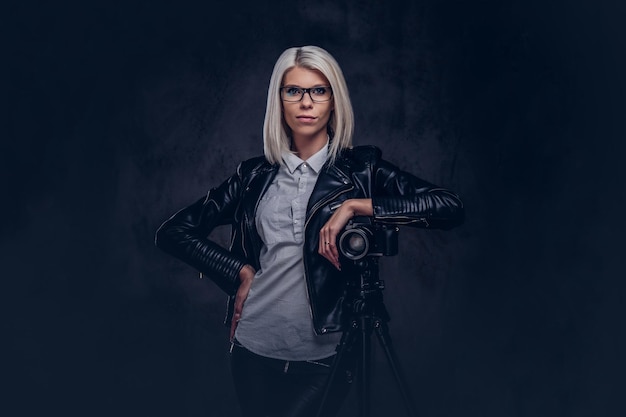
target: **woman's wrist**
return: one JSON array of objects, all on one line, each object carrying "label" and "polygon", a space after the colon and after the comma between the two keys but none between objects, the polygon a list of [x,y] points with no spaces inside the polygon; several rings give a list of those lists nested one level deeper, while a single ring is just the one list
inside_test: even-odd
[{"label": "woman's wrist", "polygon": [[368,198],[361,199],[349,199],[343,204],[347,203],[347,208],[350,212],[352,216],[373,216],[373,211],[372,200]]},{"label": "woman's wrist", "polygon": [[240,269],[239,276],[240,282],[244,282],[246,280],[252,279],[254,276],[256,272],[254,268],[251,265],[247,264]]}]

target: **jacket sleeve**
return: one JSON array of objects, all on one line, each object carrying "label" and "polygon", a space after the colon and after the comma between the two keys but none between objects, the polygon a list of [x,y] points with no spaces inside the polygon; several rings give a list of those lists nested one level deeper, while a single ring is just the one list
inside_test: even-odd
[{"label": "jacket sleeve", "polygon": [[447,189],[439,187],[420,179],[409,173],[403,171],[389,162],[380,159],[373,165],[374,175],[374,191],[372,199],[374,214],[374,220],[388,223],[430,228],[449,229],[457,226],[463,223],[464,217],[463,203],[457,195]]},{"label": "jacket sleeve", "polygon": [[156,232],[155,241],[156,246],[200,271],[204,275],[208,276],[223,290],[230,295],[235,294],[239,284],[239,271],[247,262],[209,239],[208,236],[217,225],[232,224],[235,211],[238,205],[241,188],[241,179],[236,173],[218,187],[209,191],[208,195],[191,205],[180,210],[162,224]]}]

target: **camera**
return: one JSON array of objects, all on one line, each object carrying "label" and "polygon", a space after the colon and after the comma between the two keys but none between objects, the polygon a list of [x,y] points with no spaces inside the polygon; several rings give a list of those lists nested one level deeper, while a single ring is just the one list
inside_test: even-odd
[{"label": "camera", "polygon": [[349,260],[357,261],[367,256],[392,256],[398,254],[398,233],[399,229],[395,226],[382,223],[374,223],[370,217],[353,217],[345,227],[343,231],[339,234],[337,246],[340,254]]}]

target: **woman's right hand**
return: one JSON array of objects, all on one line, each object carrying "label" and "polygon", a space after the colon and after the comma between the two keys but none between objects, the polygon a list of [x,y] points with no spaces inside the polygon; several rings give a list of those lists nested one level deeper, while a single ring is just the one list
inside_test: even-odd
[{"label": "woman's right hand", "polygon": [[239,274],[240,284],[235,297],[234,312],[231,323],[230,336],[231,341],[234,339],[235,331],[242,314],[243,307],[246,300],[254,277],[256,272],[252,266],[247,264],[241,269]]},{"label": "woman's right hand", "polygon": [[338,234],[342,231],[351,218],[355,216],[373,216],[373,207],[371,199],[348,199],[338,208],[335,211],[321,229],[319,235],[319,244],[318,253],[324,257],[334,265],[338,270],[342,270],[339,258],[339,253],[336,244]]}]

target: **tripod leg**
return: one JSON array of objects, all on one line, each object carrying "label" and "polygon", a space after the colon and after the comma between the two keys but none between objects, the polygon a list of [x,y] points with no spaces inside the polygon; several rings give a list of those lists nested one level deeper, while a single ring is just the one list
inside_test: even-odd
[{"label": "tripod leg", "polygon": [[339,369],[340,369],[347,351],[351,348],[357,335],[358,325],[353,322],[353,326],[348,330],[344,332],[337,348],[337,353],[333,361],[330,374],[328,375],[324,392],[316,417],[325,417],[325,410],[324,408],[327,402],[330,391],[333,385]]},{"label": "tripod leg", "polygon": [[385,353],[387,360],[395,379],[402,397],[404,401],[407,412],[410,417],[416,417],[417,415],[415,406],[411,396],[410,395],[407,384],[399,366],[397,357],[393,348],[387,326],[385,322],[376,319],[374,326],[377,337]]},{"label": "tripod leg", "polygon": [[371,328],[372,320],[370,316],[361,317],[360,329],[361,327],[361,345],[362,351],[359,360],[360,371],[359,376],[358,394],[359,408],[359,417],[370,417],[371,411],[370,405],[371,391],[371,372],[370,368],[371,360]]}]

